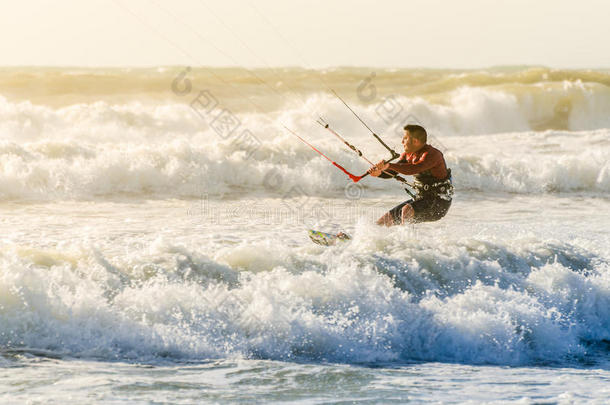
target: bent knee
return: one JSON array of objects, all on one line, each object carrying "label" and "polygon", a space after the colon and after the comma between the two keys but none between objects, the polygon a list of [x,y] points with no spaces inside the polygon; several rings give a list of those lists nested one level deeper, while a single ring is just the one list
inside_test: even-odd
[{"label": "bent knee", "polygon": [[410,204],[406,204],[402,209],[402,213],[403,219],[406,215],[408,217],[413,216],[413,213],[414,211],[411,205]]},{"label": "bent knee", "polygon": [[414,217],[414,211],[413,207],[409,204],[407,204],[402,208],[401,213],[402,220],[401,222],[403,225],[409,222],[411,222]]},{"label": "bent knee", "polygon": [[386,226],[391,226],[393,223],[393,219],[391,214],[389,213],[387,213],[385,214],[376,221],[377,225]]}]

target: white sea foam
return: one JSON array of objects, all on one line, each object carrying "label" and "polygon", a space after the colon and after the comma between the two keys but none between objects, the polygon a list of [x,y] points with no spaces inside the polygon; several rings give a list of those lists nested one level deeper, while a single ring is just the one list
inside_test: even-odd
[{"label": "white sea foam", "polygon": [[13,246],[2,251],[0,278],[0,343],[5,347],[22,347],[102,359],[136,358],[140,361],[162,357],[193,359],[238,356],[278,359],[332,360],[340,363],[419,360],[506,364],[527,364],[540,361],[561,363],[586,354],[587,345],[609,338],[610,274],[602,252],[590,251],[578,245],[526,238],[487,241],[471,237],[458,238],[433,234],[403,244],[409,233],[404,228],[382,237],[361,230],[355,233],[355,241],[346,248],[325,250],[318,247],[276,249],[273,241],[227,246],[208,256],[159,239],[144,249],[110,257],[97,250],[74,244],[57,250]]},{"label": "white sea foam", "polygon": [[[312,124],[321,104],[332,106],[333,116],[340,117],[332,124],[374,160],[388,155],[353,118],[341,114],[330,99],[315,97],[301,107],[276,115],[242,114],[243,125],[256,136],[256,140],[244,141],[236,135],[221,137],[187,106],[172,104],[151,107],[139,104],[111,105],[103,102],[55,109],[24,103],[0,102],[0,157],[0,199],[87,199],[118,195],[140,195],[159,198],[260,192],[282,195],[297,187],[308,195],[340,195],[350,180],[280,126],[285,122],[319,147],[333,159],[360,175],[368,166],[323,129]],[[610,189],[610,168],[607,157],[610,153],[610,133],[605,129],[578,132],[558,131],[531,132],[521,109],[510,97],[499,93],[491,98],[483,90],[462,90],[455,93],[453,106],[437,107],[414,99],[410,109],[425,121],[433,122],[430,141],[444,151],[458,188],[524,193],[584,191],[607,193]],[[392,182],[367,179],[361,182],[363,187],[390,190],[396,187]],[[385,124],[372,107],[367,110],[374,126],[382,128]],[[397,142],[400,137],[393,135],[385,138]],[[493,133],[510,129],[517,132]]]}]

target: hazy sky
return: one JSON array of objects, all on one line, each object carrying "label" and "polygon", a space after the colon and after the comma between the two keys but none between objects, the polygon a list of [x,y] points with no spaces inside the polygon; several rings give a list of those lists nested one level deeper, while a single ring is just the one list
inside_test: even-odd
[{"label": "hazy sky", "polygon": [[465,68],[501,65],[535,64],[556,67],[610,67],[610,0],[505,0],[445,0],[366,1],[360,0],[44,0],[3,1],[0,16],[0,65],[77,65],[81,66],[222,65],[258,66],[297,65],[308,67],[348,65],[398,67],[434,67]]}]

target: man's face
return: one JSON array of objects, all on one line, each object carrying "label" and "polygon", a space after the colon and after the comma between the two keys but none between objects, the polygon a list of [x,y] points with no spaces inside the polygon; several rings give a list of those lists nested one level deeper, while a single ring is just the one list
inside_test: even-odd
[{"label": "man's face", "polygon": [[408,131],[405,131],[405,135],[403,137],[402,142],[404,149],[406,153],[411,153],[417,151],[421,146],[421,142],[410,135]]}]

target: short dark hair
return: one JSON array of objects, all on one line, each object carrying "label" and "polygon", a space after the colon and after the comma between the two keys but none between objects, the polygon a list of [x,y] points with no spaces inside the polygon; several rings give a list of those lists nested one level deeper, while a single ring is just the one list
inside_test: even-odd
[{"label": "short dark hair", "polygon": [[406,124],[403,129],[408,132],[414,138],[425,144],[427,141],[427,132],[422,126],[413,124]]}]

